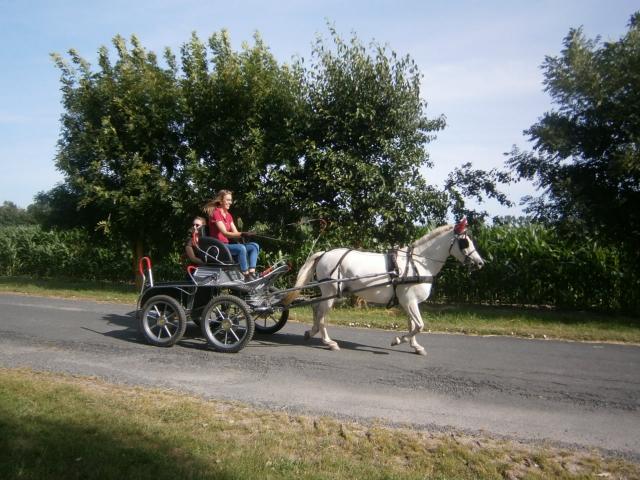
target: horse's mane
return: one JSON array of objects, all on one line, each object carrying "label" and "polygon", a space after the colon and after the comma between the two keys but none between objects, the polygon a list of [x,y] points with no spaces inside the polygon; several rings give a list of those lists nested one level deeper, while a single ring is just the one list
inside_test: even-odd
[{"label": "horse's mane", "polygon": [[446,225],[438,227],[417,240],[412,244],[413,248],[418,247],[446,233],[455,227],[452,225]]}]

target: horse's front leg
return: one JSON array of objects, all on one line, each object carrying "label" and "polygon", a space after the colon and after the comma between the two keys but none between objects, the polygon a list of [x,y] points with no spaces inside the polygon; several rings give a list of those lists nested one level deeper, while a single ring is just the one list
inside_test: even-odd
[{"label": "horse's front leg", "polygon": [[425,349],[417,342],[416,338],[417,334],[421,332],[424,327],[424,323],[422,319],[417,301],[414,299],[405,303],[401,301],[400,304],[405,310],[408,316],[408,334],[406,335],[395,337],[391,344],[393,346],[403,343],[408,342],[417,354],[422,355],[426,355]]},{"label": "horse's front leg", "polygon": [[338,344],[329,337],[325,323],[327,313],[331,308],[335,300],[331,299],[326,301],[320,302],[314,306],[313,311],[313,326],[311,330],[307,330],[304,335],[305,340],[309,340],[311,337],[320,332],[323,344],[327,346],[330,349],[334,351],[340,350]]}]

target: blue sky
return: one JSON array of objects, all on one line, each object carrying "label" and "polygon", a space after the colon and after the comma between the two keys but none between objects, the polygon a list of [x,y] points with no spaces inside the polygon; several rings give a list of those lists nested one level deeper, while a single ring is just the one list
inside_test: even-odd
[{"label": "blue sky", "polygon": [[[111,46],[111,40],[117,33],[127,37],[135,33],[147,49],[160,53],[167,46],[176,53],[194,30],[203,40],[223,28],[228,29],[235,47],[239,49],[243,41],[251,42],[253,33],[257,30],[280,62],[290,62],[295,55],[308,58],[316,35],[327,36],[327,20],[346,38],[353,32],[365,43],[375,40],[402,55],[408,54],[417,62],[423,75],[422,96],[428,103],[429,116],[446,115],[448,126],[428,148],[435,167],[423,172],[430,183],[441,185],[449,172],[466,161],[483,170],[503,166],[504,154],[514,145],[528,147],[522,132],[552,106],[543,90],[540,66],[546,55],[557,55],[570,28],[583,26],[586,36],[615,40],[625,32],[630,15],[640,8],[640,1],[620,0],[438,1],[328,0],[238,1],[199,0],[93,0],[0,0],[0,66],[0,202],[8,200],[26,208],[37,192],[50,189],[63,178],[54,165],[61,112],[59,74],[48,54],[75,48],[86,60],[93,61],[100,45]],[[508,196],[517,204],[522,195],[535,192],[530,184],[520,183],[507,188]],[[519,214],[521,207],[507,209],[490,202],[484,206],[492,215]]]}]

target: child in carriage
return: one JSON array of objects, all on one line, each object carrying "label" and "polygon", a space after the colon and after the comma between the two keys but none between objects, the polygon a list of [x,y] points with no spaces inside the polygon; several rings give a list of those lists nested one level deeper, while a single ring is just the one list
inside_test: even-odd
[{"label": "child in carriage", "polygon": [[205,225],[206,221],[203,217],[197,216],[192,220],[192,228],[189,230],[189,234],[185,244],[185,254],[190,263],[196,265],[200,265],[204,264],[204,261],[196,255],[194,248],[193,237],[193,233],[199,231],[199,229]]}]

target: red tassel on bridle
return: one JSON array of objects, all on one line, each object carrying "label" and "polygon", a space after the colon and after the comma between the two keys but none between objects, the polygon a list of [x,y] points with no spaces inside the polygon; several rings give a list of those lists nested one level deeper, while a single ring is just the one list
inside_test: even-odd
[{"label": "red tassel on bridle", "polygon": [[455,225],[454,229],[454,233],[458,235],[462,234],[466,231],[468,223],[467,220],[466,216],[465,216]]}]

